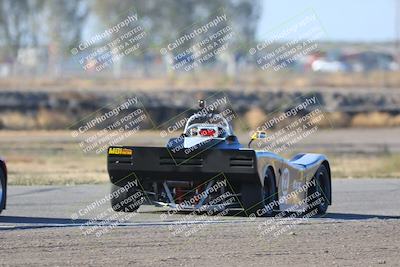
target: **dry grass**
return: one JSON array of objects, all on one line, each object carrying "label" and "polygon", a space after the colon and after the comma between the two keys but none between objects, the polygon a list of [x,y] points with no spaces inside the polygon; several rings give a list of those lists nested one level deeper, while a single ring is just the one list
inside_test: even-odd
[{"label": "dry grass", "polygon": [[351,120],[350,126],[355,127],[372,127],[370,128],[377,127],[391,127],[400,126],[400,117],[399,115],[395,116],[393,116],[385,112],[374,112],[370,113],[361,113],[354,116]]},{"label": "dry grass", "polygon": [[267,116],[264,111],[257,107],[254,107],[245,113],[243,121],[248,125],[246,126],[250,128],[248,129],[255,129],[259,126],[267,121]]},{"label": "dry grass", "polygon": [[[57,130],[65,129],[75,122],[72,117],[58,111],[41,109],[34,114],[30,113],[12,112],[6,112],[0,113],[0,129],[15,130]],[[396,127],[400,126],[400,115],[391,115],[388,113],[382,112],[362,113],[351,116],[343,112],[326,112],[323,119],[316,123],[322,128],[329,128],[333,127],[337,128],[356,127],[378,128],[381,127]],[[240,118],[243,123],[243,129],[254,129],[256,128],[268,120],[268,114],[258,107],[253,107],[245,113]]]},{"label": "dry grass", "polygon": [[64,129],[71,125],[74,121],[71,117],[66,115],[59,112],[56,112],[44,109],[40,109],[36,116],[37,128],[42,129],[49,129],[47,130],[56,129]]},{"label": "dry grass", "polygon": [[4,128],[12,130],[33,129],[36,127],[36,123],[35,118],[33,115],[24,114],[19,112],[5,112],[0,114],[0,128]]},{"label": "dry grass", "polygon": [[304,89],[320,87],[348,87],[354,89],[355,87],[366,88],[400,88],[400,72],[387,72],[377,71],[365,73],[299,73],[288,71],[280,71],[280,72],[251,69],[247,71],[241,71],[233,77],[229,77],[220,72],[203,70],[195,73],[189,73],[173,74],[155,77],[126,77],[116,79],[109,74],[103,74],[102,76],[70,77],[59,77],[55,78],[47,77],[24,77],[0,79],[0,89],[11,90],[37,88],[44,90],[56,91],[75,90],[115,90],[118,88],[125,90],[142,90],[181,89],[189,90],[196,89],[213,88],[218,89],[229,88],[233,89],[238,88],[242,90],[248,88],[277,88],[289,90],[294,88],[299,89]]},{"label": "dry grass", "polygon": [[77,184],[85,184],[104,183],[108,181],[106,170],[105,157],[103,156],[86,155],[80,151],[77,145],[72,147],[71,144],[61,143],[57,145],[48,143],[46,144],[40,142],[30,145],[24,144],[24,147],[15,143],[12,149],[7,149],[2,145],[1,149],[6,157],[9,174],[9,183],[20,185],[38,185],[61,184],[66,184],[70,185]]},{"label": "dry grass", "polygon": [[354,178],[361,178],[365,177],[374,178],[396,178],[400,177],[400,165],[398,164],[400,161],[400,154],[389,155],[391,154],[382,155],[352,154],[348,154],[346,155],[336,155],[330,157],[331,162],[332,172],[335,177]]},{"label": "dry grass", "polygon": [[71,125],[74,121],[72,117],[57,111],[54,111],[43,109],[34,114],[30,113],[14,112],[6,112],[0,113],[0,128],[11,130],[21,130],[44,129],[49,130],[60,129],[64,129]]},{"label": "dry grass", "polygon": [[350,125],[351,121],[351,117],[347,114],[343,112],[339,112],[335,111],[337,112],[328,112],[324,113],[324,118],[317,122],[316,124],[322,128],[328,128],[333,127],[338,128],[347,127]]},{"label": "dry grass", "polygon": [[[321,128],[345,128],[349,127],[366,128],[375,128],[400,127],[400,115],[392,115],[386,112],[382,112],[360,113],[353,116],[343,112],[336,111],[334,112],[324,112],[324,118],[315,123]],[[254,107],[244,114],[243,120],[250,129],[254,129],[256,128],[268,120],[268,115],[262,110],[260,108]]]}]

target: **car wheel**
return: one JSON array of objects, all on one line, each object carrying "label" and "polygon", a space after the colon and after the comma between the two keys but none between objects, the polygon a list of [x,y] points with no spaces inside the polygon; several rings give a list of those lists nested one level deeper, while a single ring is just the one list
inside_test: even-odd
[{"label": "car wheel", "polygon": [[331,189],[329,179],[329,174],[327,168],[322,164],[318,169],[313,178],[315,182],[315,185],[309,188],[308,193],[309,198],[308,203],[307,212],[310,212],[316,209],[317,214],[325,214],[330,203],[328,197],[331,193]]},{"label": "car wheel", "polygon": [[112,184],[111,191],[111,205],[114,211],[121,212],[133,212],[137,210],[144,201],[144,196],[142,192],[137,190],[133,188],[129,188],[128,190],[124,190],[123,187],[121,187],[117,185]]},{"label": "car wheel", "polygon": [[272,204],[277,198],[277,192],[275,184],[275,177],[271,169],[267,169],[264,179],[264,187],[258,184],[253,184],[243,183],[241,186],[241,202],[246,216],[271,216],[274,214],[273,209],[277,207],[272,206]]},{"label": "car wheel", "polygon": [[272,170],[268,169],[266,173],[266,175],[264,179],[264,185],[263,189],[264,195],[265,216],[273,216],[274,214],[274,210],[278,210],[280,208],[274,203],[277,203],[278,197],[275,179],[275,176]]},{"label": "car wheel", "polygon": [[1,213],[5,205],[6,197],[6,183],[5,176],[2,170],[0,168],[0,213]]}]

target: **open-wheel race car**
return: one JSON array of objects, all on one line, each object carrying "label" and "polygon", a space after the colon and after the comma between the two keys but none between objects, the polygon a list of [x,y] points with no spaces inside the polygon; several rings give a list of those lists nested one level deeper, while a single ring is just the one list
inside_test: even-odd
[{"label": "open-wheel race car", "polygon": [[[111,204],[115,211],[132,212],[138,209],[141,204],[148,203],[180,210],[205,210],[210,208],[237,209],[247,216],[270,216],[278,211],[297,211],[307,212],[312,210],[316,214],[324,214],[331,203],[331,174],[329,162],[325,156],[320,154],[299,154],[288,160],[268,151],[251,148],[251,141],[248,148],[239,143],[238,138],[234,135],[231,125],[222,115],[215,112],[204,112],[204,102],[200,101],[200,110],[186,120],[185,128],[181,136],[170,139],[165,147],[121,146],[111,146],[108,150],[108,171],[112,185]],[[251,140],[265,141],[266,132],[255,132]]]}]

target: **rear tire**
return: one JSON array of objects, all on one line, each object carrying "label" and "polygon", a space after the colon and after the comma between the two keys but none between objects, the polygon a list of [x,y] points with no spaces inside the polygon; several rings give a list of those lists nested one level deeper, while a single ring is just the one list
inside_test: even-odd
[{"label": "rear tire", "polygon": [[121,212],[133,212],[137,210],[144,201],[144,197],[143,193],[139,191],[134,188],[130,188],[127,190],[121,190],[124,188],[117,185],[113,184],[112,183],[111,192],[111,205],[114,211]]},{"label": "rear tire", "polygon": [[275,178],[274,174],[272,170],[268,168],[265,175],[264,180],[264,187],[258,184],[247,184],[243,183],[241,186],[241,200],[244,210],[244,214],[247,216],[258,216],[256,217],[265,216],[273,216],[274,214],[273,209],[278,207],[271,206],[271,209],[267,207],[278,198],[277,193],[275,182]]},{"label": "rear tire", "polygon": [[243,183],[241,186],[241,201],[244,211],[244,215],[247,216],[253,216],[251,217],[257,216],[257,211],[263,208],[263,194],[261,185],[257,184],[251,184]]},{"label": "rear tire", "polygon": [[266,175],[264,179],[264,189],[263,187],[264,195],[264,204],[266,207],[270,207],[270,209],[266,209],[266,216],[271,216],[275,215],[274,210],[279,210],[279,206],[276,206],[275,201],[278,201],[278,196],[275,178],[275,176],[272,170],[268,168]]},{"label": "rear tire", "polygon": [[[327,169],[323,164],[318,169],[313,178],[315,181],[315,186],[310,187],[308,190],[308,198],[314,194],[318,197],[311,197],[308,202],[307,213],[312,211],[316,209],[317,214],[321,215],[325,214],[330,203],[329,201],[329,197],[331,193],[331,189],[330,182],[329,173]],[[312,203],[317,203],[317,205],[313,205]]]}]

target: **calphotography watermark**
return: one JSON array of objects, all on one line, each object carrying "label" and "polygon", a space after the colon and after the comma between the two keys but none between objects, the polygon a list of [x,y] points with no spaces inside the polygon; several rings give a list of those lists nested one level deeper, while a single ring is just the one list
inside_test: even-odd
[{"label": "calphotography watermark", "polygon": [[113,25],[101,32],[95,34],[71,50],[71,54],[77,59],[83,70],[99,72],[110,67],[123,58],[134,54],[144,48],[144,43],[146,39],[147,33],[144,28],[139,22],[139,17],[137,11],[129,11],[124,19]]},{"label": "calphotography watermark", "polygon": [[[173,219],[173,223],[168,226],[172,236],[182,235],[188,237],[204,229],[209,225],[220,220],[224,216],[228,215],[231,207],[239,202],[236,193],[231,190],[231,187],[227,179],[220,179],[223,175],[219,175],[199,185],[187,193],[181,195],[175,193],[175,198],[173,202],[177,202],[164,213],[159,216],[162,221],[167,221]],[[183,213],[188,211],[190,213]]]},{"label": "calphotography watermark", "polygon": [[186,28],[178,37],[170,42],[164,47],[160,49],[160,53],[165,57],[173,70],[178,71],[190,71],[195,69],[202,65],[213,62],[216,58],[226,52],[230,43],[235,38],[235,33],[230,22],[227,14],[222,10],[209,18],[207,21],[196,23],[190,27]]},{"label": "calphotography watermark", "polygon": [[278,200],[271,201],[268,205],[252,214],[250,214],[250,218],[261,217],[269,211],[272,210],[281,210],[273,216],[259,222],[257,226],[257,231],[260,238],[265,238],[269,239],[276,238],[285,233],[293,229],[297,225],[305,222],[312,217],[316,216],[318,213],[317,207],[325,200],[324,197],[319,190],[311,190],[321,186],[313,179],[300,186],[292,186],[292,190],[289,192],[282,192]]},{"label": "calphotography watermark", "polygon": [[[71,215],[71,219],[80,224],[79,228],[85,236],[93,235],[97,237],[100,237],[120,225],[126,223],[131,219],[138,215],[136,212],[126,212],[136,209],[145,202],[146,196],[144,192],[139,189],[141,189],[141,185],[138,179],[134,179],[128,181],[122,186],[101,198],[96,200],[81,208]],[[111,207],[110,202],[115,204]],[[121,200],[119,201],[111,201],[114,200]]]},{"label": "calphotography watermark", "polygon": [[325,36],[324,29],[320,23],[317,16],[313,10],[307,10],[294,18],[288,21],[282,26],[266,34],[264,41],[258,43],[253,47],[249,49],[249,54],[255,58],[257,66],[262,70],[267,71],[267,70],[278,71],[299,65],[304,64],[303,62],[307,62],[307,57],[317,54],[320,50],[320,39]]},{"label": "calphotography watermark", "polygon": [[127,138],[139,132],[145,125],[151,121],[145,109],[140,100],[137,96],[132,96],[123,99],[112,105],[110,105],[100,109],[74,124],[69,127],[72,131],[71,133],[72,137],[78,140],[78,143],[81,149],[85,153],[93,153],[100,154],[106,151],[108,147],[119,144]]},{"label": "calphotography watermark", "polygon": [[259,138],[253,142],[253,147],[257,149],[270,151],[276,153],[281,153],[288,152],[294,148],[305,139],[316,133],[320,128],[321,123],[330,125],[329,118],[324,111],[316,95],[306,96],[298,97],[294,103],[288,106],[281,107],[268,115],[266,120],[254,129],[251,134],[255,131],[261,132],[265,132],[264,138]]}]

